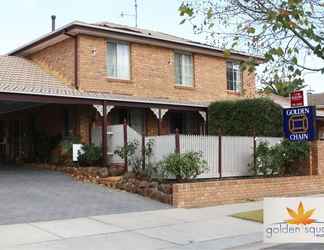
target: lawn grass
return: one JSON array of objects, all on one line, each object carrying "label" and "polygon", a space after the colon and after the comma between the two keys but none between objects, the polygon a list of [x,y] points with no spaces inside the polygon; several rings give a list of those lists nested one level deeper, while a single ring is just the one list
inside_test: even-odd
[{"label": "lawn grass", "polygon": [[233,217],[246,220],[252,221],[260,223],[263,223],[263,211],[261,208],[260,210],[256,210],[244,212],[242,212],[231,215]]}]

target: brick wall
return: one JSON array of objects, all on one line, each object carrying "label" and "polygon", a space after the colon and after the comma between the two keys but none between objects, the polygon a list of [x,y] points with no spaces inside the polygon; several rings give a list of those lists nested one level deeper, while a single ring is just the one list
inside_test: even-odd
[{"label": "brick wall", "polygon": [[90,142],[90,137],[92,122],[94,121],[95,115],[95,110],[91,106],[85,105],[79,105],[78,108],[77,114],[79,123],[77,127],[81,142],[81,143],[85,144],[89,144]]},{"label": "brick wall", "polygon": [[44,49],[29,56],[29,60],[30,59],[41,66],[44,70],[54,75],[64,82],[68,85],[74,86],[74,38],[69,38],[57,44]]},{"label": "brick wall", "polygon": [[173,184],[173,205],[176,207],[184,207],[184,208],[209,206],[230,203],[245,201],[249,199],[256,199],[265,197],[280,196],[290,196],[305,195],[323,193],[324,191],[324,176],[300,176],[298,177],[283,177],[275,178],[251,179],[212,181],[178,184]]},{"label": "brick wall", "polygon": [[[79,35],[79,81],[80,89],[84,90],[110,92],[116,94],[130,95],[147,97],[166,98],[188,101],[210,101],[237,98],[238,95],[227,90],[226,75],[226,59],[197,54],[194,54],[194,87],[175,87],[174,51],[170,49],[134,43],[130,44],[131,58],[131,81],[119,81],[108,79],[106,63],[107,61],[107,52],[106,39],[103,38]],[[75,44],[73,38],[69,38],[57,44],[44,49],[28,57],[48,72],[54,74],[68,85],[74,86],[74,48]],[[245,97],[254,97],[255,93],[255,76],[244,71],[243,78],[243,92]],[[91,53],[96,48],[96,54]]]},{"label": "brick wall", "polygon": [[313,175],[320,175],[324,176],[324,153],[323,155],[324,149],[324,141],[322,140],[316,140],[311,143],[310,166],[311,169]]},{"label": "brick wall", "polygon": [[[127,81],[121,81],[108,79],[107,72],[107,50],[106,39],[87,36],[80,36],[79,55],[80,86],[81,90],[101,91],[119,94],[148,97],[163,98],[191,101],[210,101],[233,98],[237,98],[239,95],[227,91],[226,74],[226,61],[221,58],[196,54],[194,56],[194,63],[195,79],[193,88],[175,87],[174,51],[170,49],[134,43],[130,44],[131,58],[131,80]],[[244,97],[254,97],[255,91],[255,79],[254,74],[249,74],[245,71],[243,75]],[[92,53],[93,49],[96,49],[96,55]]]}]

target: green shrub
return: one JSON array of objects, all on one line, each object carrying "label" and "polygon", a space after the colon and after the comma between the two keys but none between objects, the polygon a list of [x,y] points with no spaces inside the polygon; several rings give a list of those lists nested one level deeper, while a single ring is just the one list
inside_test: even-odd
[{"label": "green shrub", "polygon": [[127,156],[127,162],[128,166],[131,166],[136,169],[140,168],[142,163],[141,159],[136,155],[139,145],[139,141],[138,140],[134,140],[130,142],[129,142],[125,145],[117,148],[114,152],[114,154],[119,156],[121,159],[125,160]]},{"label": "green shrub", "polygon": [[249,99],[234,101],[224,101],[212,103],[209,107],[208,114],[209,112],[209,119],[208,126],[210,134],[217,134],[222,133],[223,135],[242,136],[250,136],[255,132],[256,136],[270,136],[274,137],[278,136],[282,136],[282,110],[280,106],[276,104],[268,98],[258,98],[254,99]]},{"label": "green shrub", "polygon": [[265,142],[261,142],[256,149],[256,161],[254,167],[254,163],[251,163],[252,171],[254,175],[271,176],[294,175],[298,175],[303,174],[300,169],[301,165],[306,163],[304,162],[308,159],[309,153],[309,144],[306,142],[292,142],[285,140],[280,143],[272,146]]},{"label": "green shrub", "polygon": [[95,166],[100,165],[100,164],[102,160],[102,152],[101,148],[93,144],[86,144],[88,145],[83,145],[82,148],[83,153],[80,153],[79,151],[78,159],[80,166]]},{"label": "green shrub", "polygon": [[163,176],[167,177],[174,176],[178,180],[186,180],[194,178],[203,173],[207,170],[207,162],[202,159],[202,154],[195,152],[190,152],[186,153],[181,154],[177,153],[173,153],[167,156],[164,160],[160,162],[160,166],[161,170]]},{"label": "green shrub", "polygon": [[61,149],[62,154],[67,154],[71,155],[72,158],[73,144],[80,144],[80,138],[78,137],[70,137],[68,138],[64,138],[60,143]]},{"label": "green shrub", "polygon": [[57,161],[59,163],[63,165],[72,165],[73,163],[72,154],[73,156],[73,144],[80,144],[80,139],[81,138],[72,136],[72,137],[65,138],[62,140],[61,141],[59,145],[61,150],[59,158]]},{"label": "green shrub", "polygon": [[153,150],[154,140],[149,140],[145,145],[144,152],[145,150],[145,167],[143,170],[143,158],[142,153],[140,148],[139,150],[140,143],[136,139],[132,141],[127,143],[127,145],[120,147],[116,150],[115,149],[114,154],[118,155],[121,159],[125,160],[126,155],[127,157],[127,162],[129,166],[131,166],[134,173],[144,175],[148,177],[151,177],[157,173],[157,169],[156,168],[152,162]]},{"label": "green shrub", "polygon": [[271,176],[278,175],[280,174],[281,163],[280,161],[281,159],[279,154],[278,146],[272,146],[272,147],[266,142],[262,142],[257,146],[256,150],[255,159],[255,166],[253,161],[253,163],[251,163],[253,175]]},{"label": "green shrub", "polygon": [[304,163],[308,160],[309,156],[310,148],[308,142],[292,142],[288,140],[284,140],[280,145],[281,145],[281,149],[280,151],[282,160],[282,164],[284,168],[284,174],[286,174],[290,175],[295,174],[298,170],[299,165],[300,167],[300,163]]}]

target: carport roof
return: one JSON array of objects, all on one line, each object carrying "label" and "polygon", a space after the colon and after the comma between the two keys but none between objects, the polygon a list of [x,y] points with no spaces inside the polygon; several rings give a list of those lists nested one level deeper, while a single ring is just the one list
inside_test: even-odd
[{"label": "carport roof", "polygon": [[94,92],[77,90],[71,86],[66,85],[63,81],[50,74],[45,71],[38,65],[29,60],[14,56],[0,56],[0,94],[7,94],[1,96],[2,99],[11,100],[10,97],[14,99],[15,95],[24,95],[24,100],[32,96],[34,101],[37,101],[37,97],[47,97],[50,103],[52,98],[64,98],[64,100],[80,100],[78,101],[86,100],[89,102],[93,101],[94,104],[99,102],[106,101],[109,103],[117,105],[120,104],[142,104],[156,106],[165,106],[184,107],[201,109],[205,109],[208,107],[208,103],[185,102],[161,98],[134,97],[134,96],[119,95],[103,92]]}]

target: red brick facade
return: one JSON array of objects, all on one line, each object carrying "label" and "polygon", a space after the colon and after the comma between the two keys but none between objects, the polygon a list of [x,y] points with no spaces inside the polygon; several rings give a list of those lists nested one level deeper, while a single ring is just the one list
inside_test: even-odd
[{"label": "red brick facade", "polygon": [[[131,79],[125,81],[109,79],[107,75],[107,39],[82,35],[79,38],[78,60],[79,70],[78,68],[79,86],[81,90],[105,92],[116,94],[139,96],[143,97],[166,98],[175,100],[192,101],[213,101],[227,99],[237,98],[238,95],[227,90],[226,71],[226,59],[218,57],[197,54],[193,54],[194,70],[194,82],[193,87],[176,87],[175,79],[174,50],[171,49],[136,43],[130,43],[130,55]],[[65,81],[68,85],[75,86],[74,77],[75,43],[73,38],[69,38],[57,44],[44,49],[29,56],[30,59],[39,64],[47,71],[57,76]],[[255,78],[254,73],[243,72],[243,89],[241,97],[255,97]],[[95,55],[92,51],[96,51]]]},{"label": "red brick facade", "polygon": [[[226,69],[226,60],[223,58],[198,54],[193,54],[194,70],[194,82],[193,87],[176,87],[175,78],[174,51],[171,49],[136,43],[130,43],[130,56],[131,78],[129,81],[121,81],[109,79],[107,75],[107,43],[108,39],[81,35],[78,38],[78,85],[80,90],[106,92],[116,94],[187,101],[213,101],[226,99],[239,98],[237,94],[227,90]],[[45,70],[55,75],[64,81],[68,85],[75,87],[75,38],[69,38],[57,44],[44,49],[29,56],[29,58],[41,66]],[[85,110],[78,109],[74,117],[79,128],[75,131],[77,136],[80,136],[82,142],[89,142],[90,137],[89,130],[93,117],[89,112]],[[255,91],[255,79],[254,74],[243,73],[243,89],[241,97],[254,97]],[[152,112],[147,112],[147,135],[156,135],[158,131],[157,119]],[[170,114],[166,114],[161,125],[161,134],[165,134],[170,133],[170,126],[169,118]],[[197,114],[194,122],[200,122],[200,116]],[[201,125],[197,124],[198,130]]]},{"label": "red brick facade", "polygon": [[52,46],[35,53],[28,57],[30,59],[41,66],[44,70],[54,75],[60,79],[68,85],[74,86],[74,59],[75,61],[74,39],[70,38],[70,39],[65,40]]},{"label": "red brick facade", "polygon": [[[107,39],[87,36],[80,36],[80,47],[79,51],[80,63],[80,89],[91,91],[100,91],[121,94],[147,97],[164,98],[187,101],[213,101],[231,98],[237,98],[237,95],[227,91],[226,70],[226,59],[215,57],[197,54],[193,54],[194,68],[194,87],[177,87],[175,77],[174,50],[170,49],[134,43],[130,43],[131,79],[122,81],[109,79],[107,75]],[[254,74],[250,74],[244,72],[243,79],[244,97],[254,97],[255,93],[255,83]],[[96,54],[91,54],[95,48]]]},{"label": "red brick facade", "polygon": [[[78,86],[81,91],[92,91],[105,92],[122,95],[155,98],[160,98],[180,101],[201,102],[213,101],[243,97],[255,97],[255,76],[246,72],[243,73],[243,87],[241,95],[227,90],[226,69],[226,59],[219,57],[193,53],[193,68],[194,80],[193,87],[182,87],[176,86],[174,56],[174,50],[168,48],[129,42],[130,50],[130,64],[131,80],[113,80],[108,78],[107,71],[107,42],[110,39],[91,36],[78,35],[78,44],[72,37],[34,53],[28,57],[48,72],[55,75],[65,82],[69,86],[74,87]],[[87,143],[90,141],[90,137],[89,128],[93,122],[93,116],[88,107],[84,109],[77,108],[74,118],[78,128],[75,135],[80,136],[82,142]],[[147,135],[156,135],[158,131],[157,117],[152,113],[147,111]],[[161,134],[166,134],[170,133],[170,114],[167,112],[161,124]],[[195,120],[196,134],[201,128],[201,123],[199,115],[195,114]],[[75,82],[75,60],[77,60],[77,72],[78,82]],[[76,58],[76,47],[78,53]]]}]

